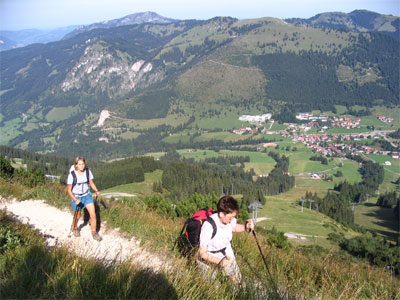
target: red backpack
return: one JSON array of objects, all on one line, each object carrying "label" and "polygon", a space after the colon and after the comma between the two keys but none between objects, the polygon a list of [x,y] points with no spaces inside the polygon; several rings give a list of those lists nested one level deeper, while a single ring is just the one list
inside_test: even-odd
[{"label": "red backpack", "polygon": [[216,236],[217,228],[215,222],[210,216],[213,214],[213,210],[210,208],[204,208],[194,213],[191,217],[186,220],[181,231],[180,235],[177,240],[178,245],[180,252],[184,255],[191,254],[195,251],[193,250],[198,248],[201,229],[202,225],[207,221],[212,225],[213,229],[212,238]]}]

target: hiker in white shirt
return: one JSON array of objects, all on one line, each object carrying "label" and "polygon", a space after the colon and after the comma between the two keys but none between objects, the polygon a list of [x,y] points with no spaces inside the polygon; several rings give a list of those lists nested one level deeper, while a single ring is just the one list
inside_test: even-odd
[{"label": "hiker in white shirt", "polygon": [[218,266],[222,268],[225,274],[231,278],[234,282],[239,283],[241,279],[241,274],[235,258],[231,243],[233,232],[245,232],[246,229],[254,230],[254,225],[251,219],[247,220],[246,224],[238,224],[236,218],[239,211],[239,206],[236,200],[231,196],[223,196],[219,201],[217,205],[217,212],[210,217],[214,220],[217,229],[214,237],[212,237],[213,232],[213,228],[210,222],[204,222],[201,229],[200,238],[199,258],[197,261],[200,268],[205,269],[210,269],[210,266]]},{"label": "hiker in white shirt", "polygon": [[97,196],[101,195],[96,186],[93,180],[94,178],[92,172],[86,168],[86,161],[84,157],[76,157],[74,167],[69,173],[67,179],[67,192],[71,199],[71,204],[74,211],[77,211],[77,216],[73,225],[73,232],[76,237],[80,236],[80,232],[77,226],[78,221],[81,215],[81,209],[86,208],[89,214],[90,218],[90,222],[92,233],[92,238],[99,241],[102,239],[97,232],[97,223],[94,202],[90,191],[90,187],[95,191]]}]

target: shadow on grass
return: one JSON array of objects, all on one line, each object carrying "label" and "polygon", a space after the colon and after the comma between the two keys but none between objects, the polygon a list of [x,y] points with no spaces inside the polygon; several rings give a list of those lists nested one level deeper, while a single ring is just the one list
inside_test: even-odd
[{"label": "shadow on grass", "polygon": [[375,210],[364,214],[364,215],[375,219],[371,222],[377,225],[388,229],[389,230],[379,229],[367,229],[370,231],[387,237],[391,239],[397,239],[399,230],[399,221],[395,218],[393,209],[391,208],[379,207],[373,204],[367,203],[363,205],[370,207],[375,206],[376,208]]},{"label": "shadow on grass", "polygon": [[14,251],[10,251],[2,258],[3,262],[0,266],[0,299],[44,299],[48,298],[55,299],[178,299],[176,291],[163,274],[154,272],[148,269],[138,269],[134,266],[126,264],[117,266],[104,266],[101,261],[87,260],[71,255],[67,249],[58,249],[50,250],[44,245],[36,244],[19,248]]},{"label": "shadow on grass", "polygon": [[132,281],[137,288],[133,291],[131,296],[135,299],[178,299],[178,295],[177,295],[175,290],[170,284],[163,274],[156,273],[149,269],[138,271]]}]

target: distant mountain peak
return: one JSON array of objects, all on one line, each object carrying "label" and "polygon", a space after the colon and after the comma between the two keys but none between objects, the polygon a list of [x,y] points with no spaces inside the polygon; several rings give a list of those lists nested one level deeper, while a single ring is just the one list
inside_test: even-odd
[{"label": "distant mountain peak", "polygon": [[141,12],[128,15],[121,18],[110,20],[105,20],[101,22],[85,25],[80,26],[76,29],[65,36],[64,39],[70,38],[80,33],[94,29],[99,28],[109,28],[128,25],[147,23],[151,23],[155,24],[158,23],[163,24],[167,23],[178,22],[179,20],[164,17],[154,12],[148,11],[146,12]]}]

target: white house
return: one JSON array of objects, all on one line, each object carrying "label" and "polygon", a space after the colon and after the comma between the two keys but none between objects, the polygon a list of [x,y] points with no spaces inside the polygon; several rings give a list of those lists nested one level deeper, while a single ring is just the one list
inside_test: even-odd
[{"label": "white house", "polygon": [[266,113],[268,114],[258,115],[241,115],[239,118],[240,121],[245,121],[251,123],[264,123],[272,117],[272,114],[270,113]]}]

